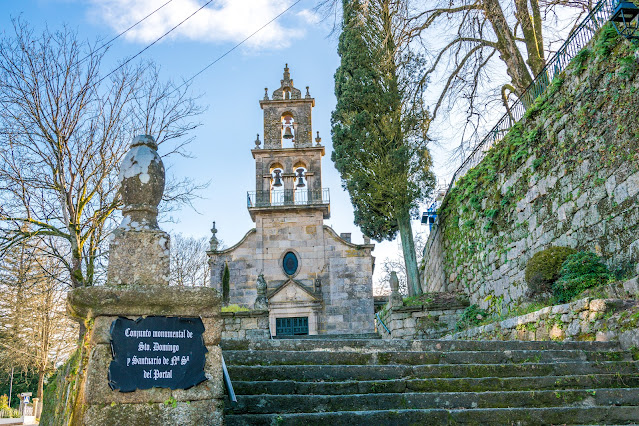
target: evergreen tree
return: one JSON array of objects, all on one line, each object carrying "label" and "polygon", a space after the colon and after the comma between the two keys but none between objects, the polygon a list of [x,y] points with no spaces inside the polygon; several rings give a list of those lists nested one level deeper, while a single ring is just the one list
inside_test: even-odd
[{"label": "evergreen tree", "polygon": [[370,0],[366,2],[343,0],[343,27],[338,47],[341,63],[335,75],[336,108],[332,115],[333,161],[341,176],[343,186],[349,193],[354,209],[355,222],[364,234],[378,241],[394,239],[399,231],[406,266],[409,296],[421,293],[410,218],[411,214],[434,186],[434,176],[430,170],[431,162],[425,132],[428,122],[428,114],[419,98],[412,96],[412,76],[421,63],[420,58],[412,53],[401,35],[402,21],[406,16],[401,3],[388,0]]}]

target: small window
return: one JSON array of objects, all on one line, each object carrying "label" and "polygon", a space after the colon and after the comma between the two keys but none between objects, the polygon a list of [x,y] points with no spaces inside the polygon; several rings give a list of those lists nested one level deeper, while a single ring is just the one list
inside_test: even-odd
[{"label": "small window", "polygon": [[299,264],[297,256],[292,252],[287,252],[283,259],[283,267],[284,271],[288,276],[292,276],[297,272]]}]

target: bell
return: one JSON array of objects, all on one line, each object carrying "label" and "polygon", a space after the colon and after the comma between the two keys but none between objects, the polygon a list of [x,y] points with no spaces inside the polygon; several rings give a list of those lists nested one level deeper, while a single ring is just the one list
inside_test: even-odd
[{"label": "bell", "polygon": [[281,171],[277,169],[275,170],[274,171],[275,175],[273,185],[271,186],[276,187],[281,187],[282,185],[281,175]]},{"label": "bell", "polygon": [[293,139],[293,137],[294,137],[292,133],[291,128],[292,127],[289,126],[285,127],[283,138],[286,139]]},{"label": "bell", "polygon": [[303,175],[304,170],[303,168],[299,168],[297,169],[296,169],[298,180],[296,187],[299,188],[305,187],[306,186],[304,182]]}]

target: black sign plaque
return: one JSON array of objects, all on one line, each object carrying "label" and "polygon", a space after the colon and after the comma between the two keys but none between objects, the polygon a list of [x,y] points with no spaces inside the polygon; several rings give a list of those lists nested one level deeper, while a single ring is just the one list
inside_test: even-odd
[{"label": "black sign plaque", "polygon": [[135,320],[119,317],[111,324],[111,346],[113,357],[108,371],[109,386],[122,392],[127,392],[155,387],[161,387],[173,389],[187,389],[206,380],[204,369],[206,349],[203,339],[204,326],[200,318],[150,316]]}]

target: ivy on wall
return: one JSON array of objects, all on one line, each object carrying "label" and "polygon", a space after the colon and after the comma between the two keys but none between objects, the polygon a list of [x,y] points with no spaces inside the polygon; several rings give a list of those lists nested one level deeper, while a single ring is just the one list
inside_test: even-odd
[{"label": "ivy on wall", "polygon": [[[575,57],[565,71],[556,77],[546,91],[529,109],[522,120],[514,126],[505,137],[488,151],[482,162],[462,177],[446,196],[439,211],[439,221],[442,234],[445,277],[472,295],[487,277],[504,263],[509,262],[507,254],[513,242],[531,239],[531,229],[543,225],[560,229],[570,224],[557,223],[557,218],[550,214],[545,224],[530,224],[518,215],[517,206],[535,184],[546,177],[561,164],[567,174],[571,174],[587,160],[592,164],[581,178],[590,185],[603,185],[610,172],[622,166],[639,170],[639,96],[638,61],[634,55],[638,48],[619,37],[610,24],[603,28],[590,44]],[[563,193],[559,184],[549,189],[547,196],[534,201],[532,208],[536,211],[550,208],[549,202],[564,203],[581,194]],[[600,207],[615,213],[628,206],[617,206],[613,204]]]}]

